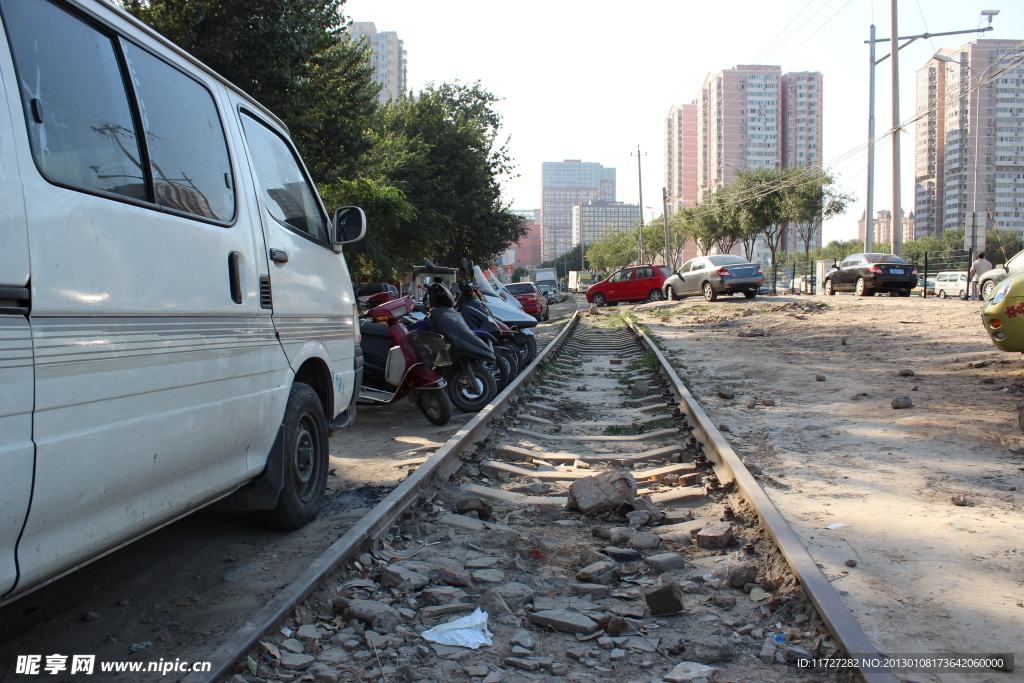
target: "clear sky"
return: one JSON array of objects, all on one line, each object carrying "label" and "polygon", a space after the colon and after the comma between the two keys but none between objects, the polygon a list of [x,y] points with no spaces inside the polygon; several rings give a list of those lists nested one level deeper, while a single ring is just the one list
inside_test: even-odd
[{"label": "clear sky", "polygon": [[[660,213],[664,168],[664,124],[670,106],[694,100],[705,75],[741,64],[780,64],[783,71],[821,71],[824,76],[824,163],[838,175],[841,187],[858,198],[847,214],[828,223],[824,231],[824,240],[854,238],[866,191],[866,152],[849,153],[864,146],[867,140],[868,48],[864,43],[874,22],[879,37],[890,37],[890,3],[886,0],[671,0],[634,2],[534,0],[501,3],[484,0],[347,0],[344,13],[355,21],[374,21],[378,30],[396,30],[408,53],[410,87],[416,91],[428,82],[479,81],[502,100],[498,106],[519,177],[505,181],[506,198],[514,208],[539,208],[542,162],[569,159],[597,162],[617,169],[617,199],[635,203],[638,199],[636,146],[642,150],[643,203]],[[1002,10],[993,22],[994,30],[979,37],[1024,40],[1024,1],[1012,0],[899,0],[899,32],[902,36],[977,28],[983,8]],[[913,117],[915,72],[939,47],[954,47],[980,36],[974,33],[917,41],[900,51],[901,121]],[[892,127],[890,64],[888,59],[877,70],[876,130],[879,135]],[[891,207],[891,146],[886,142],[876,148],[876,210]],[[901,136],[903,210],[913,210],[913,127]]]}]

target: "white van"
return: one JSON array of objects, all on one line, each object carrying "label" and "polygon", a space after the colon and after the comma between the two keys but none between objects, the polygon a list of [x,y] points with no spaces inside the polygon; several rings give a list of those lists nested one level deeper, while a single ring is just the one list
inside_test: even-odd
[{"label": "white van", "polygon": [[963,300],[967,300],[969,283],[967,271],[942,271],[937,274],[934,283],[935,292],[939,297],[944,299],[951,296],[957,296]]},{"label": "white van", "polygon": [[353,415],[361,365],[350,278],[340,245],[363,237],[366,217],[355,207],[340,208],[330,221],[282,122],[205,66],[122,11],[98,0],[0,0],[0,399],[0,603],[4,603],[209,503],[232,496],[225,504],[262,510],[267,525],[295,529],[318,515],[327,476],[328,430],[347,426]]}]

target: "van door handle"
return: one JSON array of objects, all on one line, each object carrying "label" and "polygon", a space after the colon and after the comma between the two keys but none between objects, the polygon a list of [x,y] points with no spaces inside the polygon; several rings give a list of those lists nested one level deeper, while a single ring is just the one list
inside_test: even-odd
[{"label": "van door handle", "polygon": [[289,260],[288,254],[284,250],[278,249],[270,249],[269,253],[272,261],[276,263],[287,263]]},{"label": "van door handle", "polygon": [[238,251],[230,251],[228,260],[230,295],[235,304],[243,304],[243,299],[241,285],[240,267],[241,255]]}]

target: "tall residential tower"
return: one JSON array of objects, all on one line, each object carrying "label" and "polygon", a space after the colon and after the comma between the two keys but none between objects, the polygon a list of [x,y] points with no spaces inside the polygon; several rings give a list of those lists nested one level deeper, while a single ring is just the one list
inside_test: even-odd
[{"label": "tall residential tower", "polygon": [[378,32],[373,22],[353,22],[350,29],[351,35],[356,38],[364,35],[371,50],[370,63],[374,70],[373,80],[382,84],[382,89],[378,96],[378,102],[384,103],[392,99],[397,99],[407,89],[407,55],[403,42],[394,31],[384,31]]},{"label": "tall residential tower", "polygon": [[917,121],[915,140],[915,208],[918,234],[936,234],[965,226],[971,213],[977,212],[987,228],[1012,229],[1024,235],[1024,105],[1024,49],[1018,40],[981,39],[969,42],[956,49],[942,49],[917,72]]}]

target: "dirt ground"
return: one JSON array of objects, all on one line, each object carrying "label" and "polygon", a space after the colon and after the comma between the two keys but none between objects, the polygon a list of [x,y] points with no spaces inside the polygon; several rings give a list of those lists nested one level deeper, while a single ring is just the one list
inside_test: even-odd
[{"label": "dirt ground", "polygon": [[[248,514],[214,509],[201,510],[0,609],[0,682],[60,679],[48,673],[35,677],[14,674],[17,655],[95,654],[98,661],[202,660],[229,634],[241,625],[396,486],[416,465],[458,431],[473,415],[456,411],[450,424],[439,428],[427,422],[413,403],[406,399],[391,406],[361,407],[355,426],[332,437],[326,508],[319,518],[294,533],[263,530]],[[573,300],[552,307],[551,321],[536,327],[538,339],[550,339],[578,306]],[[101,674],[97,671],[90,679],[133,681],[130,674]],[[148,681],[161,678],[159,674],[149,674]]]},{"label": "dirt ground", "polygon": [[[1024,538],[1021,527],[1024,498],[1024,436],[1016,421],[1016,403],[1024,392],[1024,365],[1020,357],[995,350],[981,326],[978,303],[932,299],[835,297],[765,297],[751,301],[735,298],[709,304],[697,299],[641,305],[632,309],[661,339],[683,367],[695,394],[752,470],[830,579],[870,638],[883,653],[1014,653],[1020,658],[1024,619]],[[1021,681],[1020,663],[1016,672],[912,674],[914,681]],[[892,409],[894,397],[911,397],[911,409]],[[603,309],[602,316],[623,313],[621,307]],[[965,496],[967,505],[954,505],[952,496]],[[762,328],[767,336],[738,336]],[[760,399],[774,399],[774,406],[762,406]],[[992,364],[972,368],[980,360]]]}]

